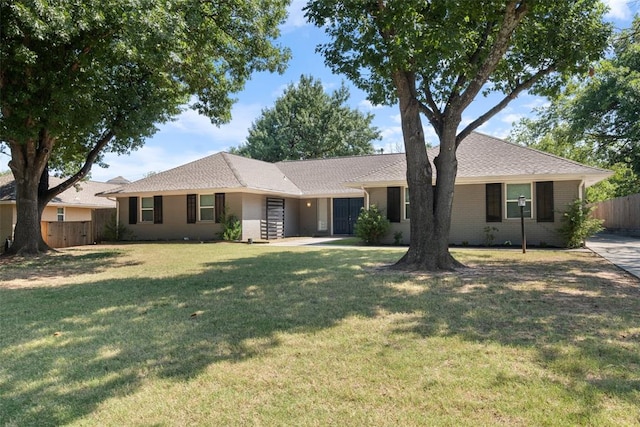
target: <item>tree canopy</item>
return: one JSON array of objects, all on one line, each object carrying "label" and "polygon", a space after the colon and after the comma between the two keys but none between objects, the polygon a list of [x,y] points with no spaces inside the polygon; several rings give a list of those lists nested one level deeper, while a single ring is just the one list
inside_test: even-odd
[{"label": "tree canopy", "polygon": [[[218,124],[230,120],[231,94],[240,90],[253,71],[259,70],[282,71],[289,52],[273,43],[278,34],[278,24],[284,20],[287,0],[253,0],[224,2],[193,0],[69,0],[53,2],[37,0],[1,2],[0,19],[0,140],[9,147],[11,155],[10,167],[16,180],[18,215],[13,250],[34,253],[43,248],[39,233],[39,214],[50,199],[87,175],[93,163],[100,162],[104,152],[126,153],[142,145],[145,138],[157,131],[155,124],[171,120],[186,103]],[[63,184],[49,190],[43,184],[37,192],[39,180],[46,177],[48,167],[69,177]]]},{"label": "tree canopy", "polygon": [[615,175],[607,181],[589,190],[591,202],[640,192],[640,17],[635,17],[632,27],[614,35],[610,54],[596,63],[593,68],[580,79],[576,78],[557,96],[552,98],[551,105],[537,110],[537,117],[521,120],[511,133],[511,138],[516,142],[569,158],[583,163],[614,169]]},{"label": "tree canopy", "polygon": [[[540,95],[554,94],[565,82],[570,75],[587,69],[592,62],[600,57],[611,28],[603,22],[604,5],[598,0],[583,0],[568,2],[549,2],[530,0],[496,0],[479,2],[475,0],[402,0],[365,1],[361,0],[311,0],[306,8],[307,15],[314,24],[324,28],[332,40],[318,48],[333,71],[343,73],[357,86],[367,92],[372,103],[399,104],[407,162],[407,179],[411,201],[411,238],[409,251],[398,264],[411,268],[426,269],[449,269],[458,265],[448,252],[450,222],[457,165],[456,149],[467,135],[501,110],[512,100],[524,91]],[[420,113],[426,117],[439,138],[440,152],[434,163],[438,176],[433,190],[433,170],[426,153]],[[484,105],[484,112],[462,127],[462,114],[477,97],[496,92],[501,98],[497,103]]]},{"label": "tree canopy", "polygon": [[380,139],[380,132],[372,125],[373,115],[363,113],[346,105],[350,95],[348,90],[344,84],[331,94],[326,93],[320,80],[303,75],[297,84],[290,84],[272,108],[264,109],[261,115],[251,126],[246,143],[231,151],[241,155],[270,162],[366,154],[371,154],[374,150],[372,141]]}]

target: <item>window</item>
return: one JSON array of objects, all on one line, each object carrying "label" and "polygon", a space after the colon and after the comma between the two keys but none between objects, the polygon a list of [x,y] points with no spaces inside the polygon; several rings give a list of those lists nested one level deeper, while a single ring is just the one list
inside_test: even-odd
[{"label": "window", "polygon": [[59,222],[63,222],[64,220],[64,208],[57,208],[57,221]]},{"label": "window", "polygon": [[141,222],[153,222],[154,218],[154,197],[141,197]]},{"label": "window", "polygon": [[531,184],[506,184],[506,206],[507,218],[520,218],[520,208],[518,205],[518,199],[521,195],[525,197],[526,202],[523,213],[525,218],[531,218],[532,212],[532,200]]},{"label": "window", "polygon": [[199,199],[199,203],[200,221],[214,221],[215,219],[214,213],[215,209],[215,198],[213,194],[209,195],[200,195]]},{"label": "window", "polygon": [[405,219],[410,219],[410,202],[409,189],[407,186],[405,189],[405,203],[404,201],[405,209]]},{"label": "window", "polygon": [[399,223],[401,219],[401,199],[400,201],[401,193],[401,187],[387,187],[387,217],[390,222]]},{"label": "window", "polygon": [[491,183],[486,185],[486,190],[485,194],[486,198],[486,222],[502,222],[502,184],[498,183]]}]

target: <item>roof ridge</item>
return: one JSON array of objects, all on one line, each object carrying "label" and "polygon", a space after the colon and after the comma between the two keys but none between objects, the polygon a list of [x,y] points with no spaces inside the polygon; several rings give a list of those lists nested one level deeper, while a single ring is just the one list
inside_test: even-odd
[{"label": "roof ridge", "polygon": [[341,159],[374,157],[391,156],[401,154],[406,154],[404,153],[373,153],[369,154],[357,154],[341,156],[326,157],[320,158],[314,158],[294,160],[287,160],[287,159],[275,162],[273,164],[295,163],[299,162],[322,161]]},{"label": "roof ridge", "polygon": [[536,152],[543,155],[563,161],[571,163],[577,166],[590,168],[591,169],[602,171],[610,171],[607,169],[601,168],[578,162],[574,160],[551,153],[535,148],[524,145],[518,144],[513,142],[498,138],[488,135],[484,135],[496,140],[509,145],[525,149]]},{"label": "roof ridge", "polygon": [[247,183],[242,179],[240,173],[228,157],[230,153],[225,152],[221,152],[219,153],[235,177],[242,187],[248,187]]}]

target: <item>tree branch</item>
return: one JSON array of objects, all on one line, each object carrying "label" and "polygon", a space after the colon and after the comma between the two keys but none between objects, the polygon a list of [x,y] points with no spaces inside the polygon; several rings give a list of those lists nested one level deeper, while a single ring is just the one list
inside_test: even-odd
[{"label": "tree branch", "polygon": [[529,11],[529,2],[526,0],[512,0],[506,6],[504,18],[493,45],[486,59],[477,71],[475,76],[464,91],[460,96],[452,100],[449,106],[452,112],[457,112],[464,111],[473,100],[487,81],[492,72],[494,71],[497,65],[509,48],[511,36],[528,11]]},{"label": "tree branch", "polygon": [[87,155],[83,166],[79,171],[57,186],[49,189],[42,200],[38,200],[39,204],[43,203],[46,204],[57,195],[65,191],[75,185],[79,181],[86,177],[90,171],[93,164],[103,148],[112,140],[115,135],[112,130],[107,130],[100,138],[96,144]]},{"label": "tree branch", "polygon": [[460,132],[456,138],[456,149],[463,139],[467,137],[470,133],[506,107],[512,100],[516,98],[519,94],[528,89],[545,76],[555,71],[556,70],[555,66],[550,66],[539,71],[524,82],[519,84],[498,103],[490,109],[468,125]]}]

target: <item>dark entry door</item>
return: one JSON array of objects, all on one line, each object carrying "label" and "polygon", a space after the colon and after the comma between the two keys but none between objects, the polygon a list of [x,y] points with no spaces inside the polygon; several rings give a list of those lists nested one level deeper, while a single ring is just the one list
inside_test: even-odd
[{"label": "dark entry door", "polygon": [[333,234],[345,234],[350,235],[354,233],[354,227],[361,209],[364,205],[364,198],[338,198],[333,200]]}]

